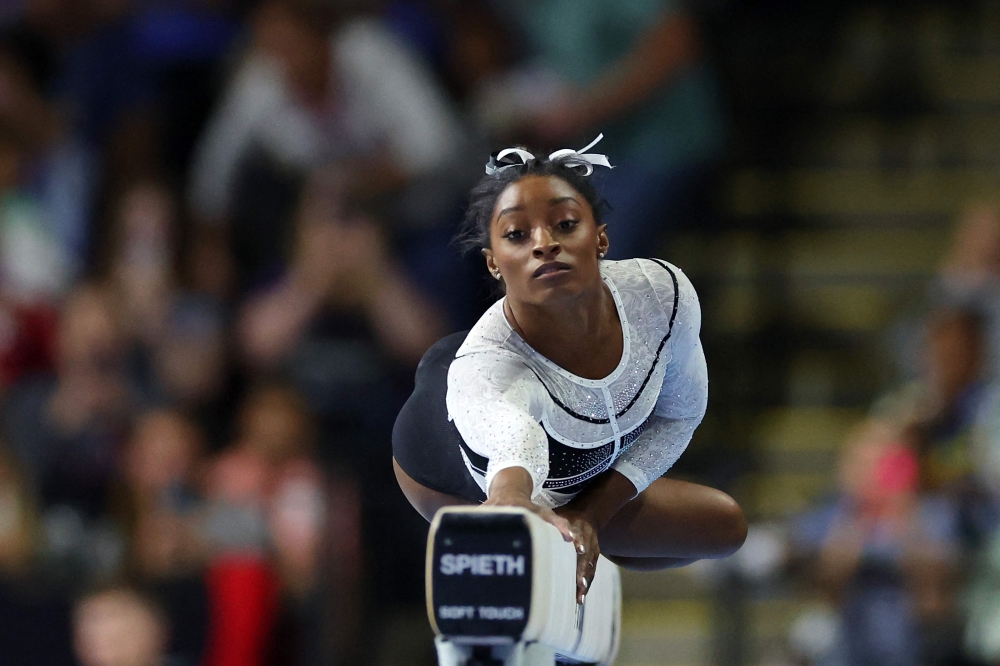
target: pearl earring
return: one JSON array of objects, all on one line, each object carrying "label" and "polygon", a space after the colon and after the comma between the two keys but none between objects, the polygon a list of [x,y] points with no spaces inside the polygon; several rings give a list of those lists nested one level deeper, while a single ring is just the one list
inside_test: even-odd
[{"label": "pearl earring", "polygon": [[598,257],[602,260],[605,256],[605,251],[604,253],[603,251],[598,253]]},{"label": "pearl earring", "polygon": [[495,271],[494,273],[493,271],[493,276],[496,280],[500,280],[501,278],[499,271]]}]

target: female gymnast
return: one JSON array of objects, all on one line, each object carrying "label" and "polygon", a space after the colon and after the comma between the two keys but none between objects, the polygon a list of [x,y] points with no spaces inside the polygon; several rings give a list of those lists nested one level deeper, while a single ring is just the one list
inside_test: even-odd
[{"label": "female gymnast", "polygon": [[678,268],[658,259],[603,260],[609,246],[608,230],[600,219],[604,204],[590,180],[594,165],[610,166],[604,156],[582,151],[563,150],[541,159],[521,149],[508,149],[491,158],[486,177],[472,190],[463,237],[480,247],[488,268],[506,292],[469,331],[444,338],[428,351],[418,367],[415,390],[396,420],[393,436],[394,469],[401,488],[412,505],[429,521],[442,505],[477,504],[526,507],[557,527],[578,551],[577,600],[581,603],[594,576],[598,554],[632,570],[655,570],[733,554],[746,538],[746,523],[738,503],[720,490],[662,477],[684,451],[707,405],[707,369],[699,337],[700,305],[690,281]]}]

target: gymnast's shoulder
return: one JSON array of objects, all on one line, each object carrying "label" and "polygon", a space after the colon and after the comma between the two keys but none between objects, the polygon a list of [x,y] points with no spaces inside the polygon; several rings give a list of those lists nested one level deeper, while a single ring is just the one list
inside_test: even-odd
[{"label": "gymnast's shoulder", "polygon": [[457,351],[448,371],[448,401],[468,399],[471,395],[483,398],[490,396],[495,397],[519,388],[526,395],[534,395],[540,387],[538,380],[529,367],[521,350],[525,346],[505,318],[502,298],[492,305],[470,330],[465,340]]},{"label": "gymnast's shoulder", "polygon": [[501,356],[509,356],[517,359],[517,354],[513,351],[511,343],[514,333],[504,314],[502,298],[491,305],[469,331],[464,341],[455,354],[456,359],[483,353],[497,353]]},{"label": "gymnast's shoulder", "polygon": [[[534,396],[538,391],[538,380],[525,362],[525,358],[511,347],[510,340],[513,333],[503,314],[502,301],[498,301],[483,316],[469,332],[464,342],[457,351],[449,367],[447,377],[447,401],[450,418],[485,400],[489,402],[513,391],[522,396]],[[527,399],[527,403],[533,403],[534,399]]]},{"label": "gymnast's shoulder", "polygon": [[[656,258],[638,258],[619,261],[604,261],[601,266],[602,274],[611,280],[622,295],[626,306],[641,307],[640,302],[647,296],[655,297],[664,313],[671,318],[695,319],[700,323],[700,305],[697,293],[693,284],[681,268],[667,261]],[[640,297],[640,301],[636,302],[635,297]]]}]

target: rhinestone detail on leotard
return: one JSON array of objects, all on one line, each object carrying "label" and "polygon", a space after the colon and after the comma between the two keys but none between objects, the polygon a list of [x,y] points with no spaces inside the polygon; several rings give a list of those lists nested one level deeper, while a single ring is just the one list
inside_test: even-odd
[{"label": "rhinestone detail on leotard", "polygon": [[[534,479],[539,502],[555,506],[565,502],[589,479],[613,465],[641,490],[668,468],[682,452],[704,412],[707,396],[707,375],[698,335],[700,315],[696,294],[682,271],[653,259],[602,263],[602,275],[615,301],[622,327],[624,348],[621,361],[609,376],[598,381],[577,377],[537,353],[512,329],[503,314],[502,301],[494,305],[470,332],[449,370],[448,411],[468,445],[462,453],[483,490],[497,470],[514,465],[526,468]],[[473,456],[481,457],[481,466],[471,462]]]}]

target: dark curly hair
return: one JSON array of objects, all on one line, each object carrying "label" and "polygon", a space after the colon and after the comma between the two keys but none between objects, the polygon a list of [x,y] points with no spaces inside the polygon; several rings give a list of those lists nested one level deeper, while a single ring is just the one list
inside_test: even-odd
[{"label": "dark curly hair", "polygon": [[583,196],[592,209],[595,222],[600,226],[604,211],[610,208],[609,204],[600,196],[591,180],[591,176],[586,176],[562,159],[550,160],[546,157],[539,157],[525,164],[519,164],[485,176],[471,189],[467,211],[455,239],[456,244],[464,253],[490,247],[490,229],[493,211],[500,195],[510,185],[528,176],[554,176],[563,180]]}]

